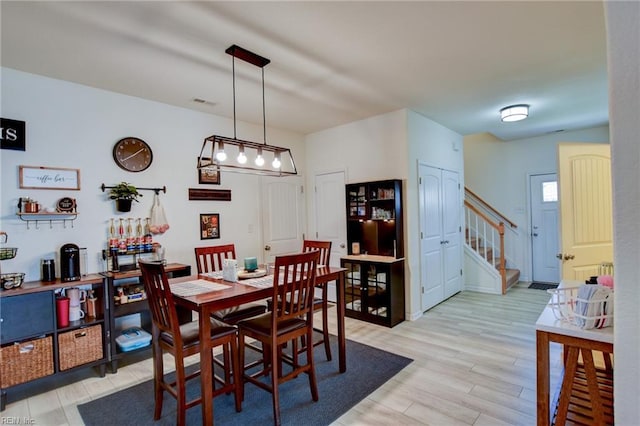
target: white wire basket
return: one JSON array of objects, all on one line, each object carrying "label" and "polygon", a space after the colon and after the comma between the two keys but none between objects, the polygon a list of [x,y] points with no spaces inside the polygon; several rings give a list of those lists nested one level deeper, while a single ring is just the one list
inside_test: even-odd
[{"label": "white wire basket", "polygon": [[598,285],[589,285],[585,284],[579,287],[561,288],[551,289],[547,290],[552,296],[549,303],[557,319],[565,321],[584,329],[602,328],[612,326],[613,324],[613,302],[614,296],[612,290],[606,287]]}]

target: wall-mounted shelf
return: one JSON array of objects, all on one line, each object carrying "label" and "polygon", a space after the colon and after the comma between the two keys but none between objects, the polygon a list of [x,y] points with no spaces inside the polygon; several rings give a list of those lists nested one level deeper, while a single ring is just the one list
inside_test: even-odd
[{"label": "wall-mounted shelf", "polygon": [[62,223],[65,229],[68,221],[73,228],[73,222],[77,217],[78,213],[50,213],[46,212],[44,213],[17,213],[17,216],[23,221],[27,222],[27,229],[30,229],[30,223],[35,223],[35,228],[39,230],[38,226],[39,222],[49,222],[50,228],[52,228],[54,223]]},{"label": "wall-mounted shelf", "polygon": [[[166,186],[162,186],[164,187],[145,188],[147,187],[137,187],[135,188],[139,191],[144,191],[148,190],[149,191],[153,191],[157,194],[159,194],[161,190],[165,194],[167,190]],[[107,186],[103,183],[100,188],[101,188],[102,192],[105,192],[106,189],[111,189],[115,187],[113,186]]]}]

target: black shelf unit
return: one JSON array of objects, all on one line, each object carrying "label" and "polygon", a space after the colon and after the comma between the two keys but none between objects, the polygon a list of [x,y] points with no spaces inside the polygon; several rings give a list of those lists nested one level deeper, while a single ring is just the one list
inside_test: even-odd
[{"label": "black shelf unit", "polygon": [[347,269],[345,284],[345,312],[346,316],[385,326],[392,327],[404,320],[404,260],[380,256],[352,256],[341,257],[341,266]]},{"label": "black shelf unit", "polygon": [[402,180],[392,180],[376,181],[350,184],[346,184],[347,228],[348,254],[354,254],[354,243],[359,244],[359,254],[366,254],[388,256],[399,258],[404,256],[402,205]]},{"label": "black shelf unit", "polygon": [[[152,322],[148,305],[146,299],[137,300],[126,303],[116,303],[116,296],[120,287],[127,286],[142,286],[140,279],[141,273],[139,269],[134,269],[128,271],[104,273],[108,297],[109,309],[112,314],[109,317],[109,332],[107,337],[108,345],[108,357],[110,365],[110,371],[116,374],[118,367],[118,361],[124,357],[134,354],[150,350],[150,345],[145,347],[125,352],[118,349],[116,339],[118,336],[118,331],[116,327],[116,319],[136,314],[140,314],[140,322],[141,328],[151,334]],[[191,275],[191,269],[190,265],[174,263],[170,263],[165,266],[167,273],[170,278],[187,276]],[[192,320],[192,311],[178,309],[179,321],[185,323]]]},{"label": "black shelf unit", "polygon": [[[72,375],[76,371],[96,366],[100,377],[104,377],[108,360],[107,342],[108,324],[105,314],[107,310],[107,299],[105,295],[105,282],[102,276],[95,274],[90,274],[76,281],[64,282],[58,280],[44,283],[39,281],[25,282],[21,287],[0,292],[0,312],[1,316],[0,337],[0,344],[4,349],[16,344],[26,344],[43,339],[51,339],[51,369],[52,373],[9,386],[2,386],[0,401],[0,410],[4,410],[10,394],[30,393],[49,386],[64,376]],[[56,300],[56,293],[64,289],[78,286],[90,286],[101,302],[101,312],[95,317],[85,317],[77,321],[70,321],[68,326],[59,327],[57,323]],[[100,358],[62,369],[60,355],[61,350],[59,337],[94,326],[101,326],[100,341],[102,345],[102,354]]]},{"label": "black shelf unit", "polygon": [[346,197],[348,256],[341,258],[341,266],[347,269],[345,284],[345,308],[346,316],[390,327],[404,320],[404,241],[402,199],[402,180],[394,179],[347,184],[345,189]]}]

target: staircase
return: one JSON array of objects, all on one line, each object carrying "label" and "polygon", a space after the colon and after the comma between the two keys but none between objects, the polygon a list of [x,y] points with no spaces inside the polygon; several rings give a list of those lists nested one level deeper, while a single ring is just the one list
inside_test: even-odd
[{"label": "staircase", "polygon": [[[509,258],[509,244],[511,240],[505,233],[505,229],[514,230],[518,228],[516,224],[505,217],[483,200],[467,188],[465,188],[465,199],[464,203],[465,213],[465,255],[470,257],[470,263],[476,267],[485,269],[486,274],[475,274],[481,275],[485,288],[490,292],[505,294],[508,289],[519,281],[520,271]],[[505,222],[510,227],[505,228]]]}]

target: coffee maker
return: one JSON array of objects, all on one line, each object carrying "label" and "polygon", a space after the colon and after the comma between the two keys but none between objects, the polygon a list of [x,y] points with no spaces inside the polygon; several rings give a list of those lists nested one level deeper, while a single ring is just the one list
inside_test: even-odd
[{"label": "coffee maker", "polygon": [[62,246],[60,250],[61,274],[61,281],[66,282],[80,280],[81,276],[80,271],[80,251],[77,245],[69,243]]}]

